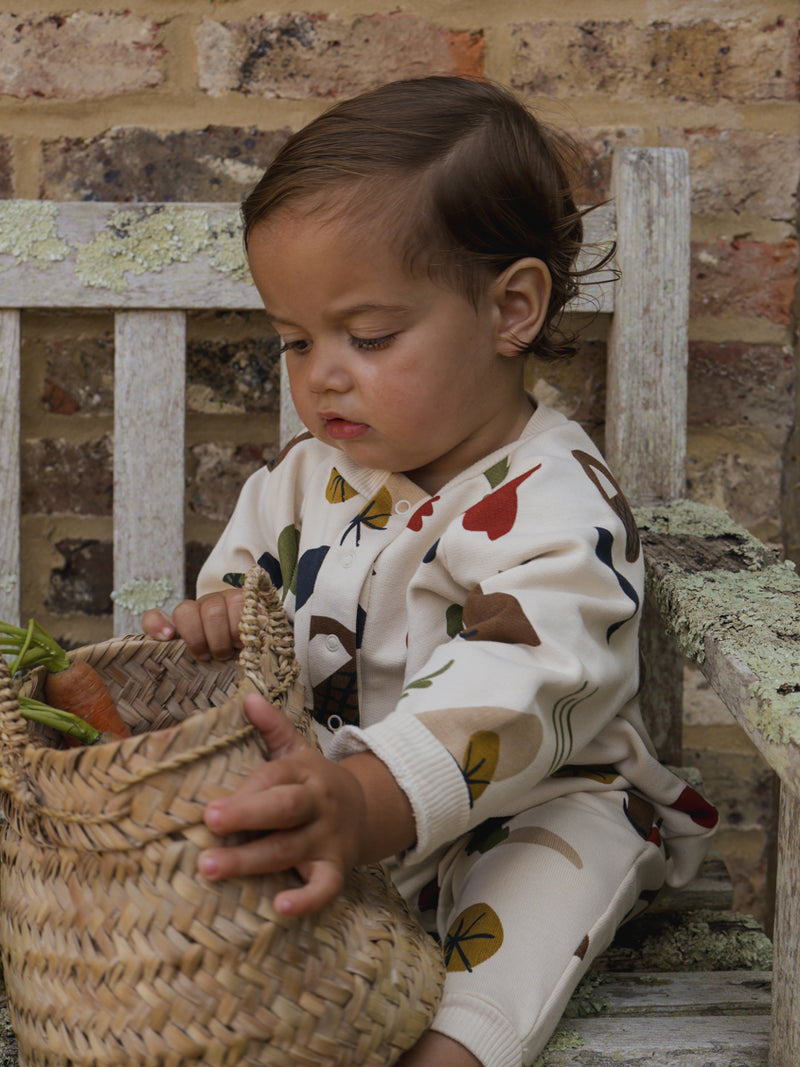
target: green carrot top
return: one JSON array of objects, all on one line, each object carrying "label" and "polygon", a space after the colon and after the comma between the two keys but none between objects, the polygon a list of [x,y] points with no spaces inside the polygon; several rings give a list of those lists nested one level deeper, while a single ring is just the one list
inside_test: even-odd
[{"label": "green carrot top", "polygon": [[16,656],[10,664],[11,675],[20,670],[28,670],[41,665],[53,674],[68,669],[70,662],[64,649],[37,623],[32,618],[27,628],[18,627],[11,624],[0,622],[0,653],[7,656]]}]

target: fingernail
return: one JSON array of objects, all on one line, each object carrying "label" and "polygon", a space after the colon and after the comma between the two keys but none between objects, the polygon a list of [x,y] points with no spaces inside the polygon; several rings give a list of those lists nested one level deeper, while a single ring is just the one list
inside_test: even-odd
[{"label": "fingernail", "polygon": [[219,869],[216,861],[210,853],[201,853],[197,862],[197,866],[200,873],[207,877],[213,877],[217,874]]},{"label": "fingernail", "polygon": [[209,828],[215,830],[219,828],[221,821],[221,813],[218,808],[210,804],[206,809],[204,815],[204,821]]}]

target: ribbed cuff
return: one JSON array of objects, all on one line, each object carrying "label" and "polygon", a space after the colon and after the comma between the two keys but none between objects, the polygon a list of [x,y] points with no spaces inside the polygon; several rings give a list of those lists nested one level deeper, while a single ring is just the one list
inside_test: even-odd
[{"label": "ribbed cuff", "polygon": [[345,727],[338,731],[329,752],[330,756],[337,760],[358,751],[369,750],[384,762],[411,803],[416,825],[416,846],[402,857],[409,862],[418,862],[437,849],[461,836],[469,827],[469,794],[462,774],[454,758],[414,716],[396,712],[380,722],[364,729]]},{"label": "ribbed cuff", "polygon": [[445,990],[445,999],[431,1025],[431,1029],[450,1037],[464,1046],[486,1067],[522,1067],[522,1044],[509,1021],[495,1004],[482,998],[459,995],[448,997]]}]

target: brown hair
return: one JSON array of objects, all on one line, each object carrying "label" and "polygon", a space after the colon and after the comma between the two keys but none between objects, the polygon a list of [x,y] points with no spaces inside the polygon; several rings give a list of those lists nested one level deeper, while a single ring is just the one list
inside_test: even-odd
[{"label": "brown hair", "polygon": [[565,305],[576,294],[582,273],[574,265],[583,240],[582,214],[574,203],[568,176],[580,154],[566,136],[542,125],[510,92],[488,81],[450,76],[435,76],[394,82],[332,107],[288,140],[243,205],[245,244],[254,227],[281,207],[331,208],[348,213],[356,224],[379,220],[409,268],[440,278],[475,302],[486,282],[526,255],[541,259],[549,268],[553,285],[545,322],[537,338],[519,351],[549,358],[571,354],[575,344],[561,335],[559,321]]}]

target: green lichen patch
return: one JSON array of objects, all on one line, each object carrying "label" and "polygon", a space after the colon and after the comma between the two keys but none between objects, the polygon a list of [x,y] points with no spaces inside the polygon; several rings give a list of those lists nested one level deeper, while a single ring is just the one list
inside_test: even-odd
[{"label": "green lichen patch", "polygon": [[133,613],[138,614],[150,609],[163,606],[173,594],[173,588],[171,582],[165,578],[158,579],[133,579],[123,584],[119,589],[111,592],[111,599]]},{"label": "green lichen patch", "polygon": [[555,1031],[542,1054],[534,1061],[531,1067],[546,1067],[548,1060],[547,1054],[551,1051],[578,1049],[585,1046],[585,1042],[575,1030],[560,1024]]},{"label": "green lichen patch", "polygon": [[749,916],[732,913],[699,910],[680,923],[662,923],[643,941],[642,956],[646,967],[664,971],[689,971],[770,970],[772,966],[772,945],[755,919]]},{"label": "green lichen patch", "polygon": [[162,271],[175,263],[185,263],[202,253],[206,253],[214,269],[227,274],[237,280],[250,281],[235,215],[212,223],[205,209],[193,209],[183,205],[160,205],[155,208],[118,210],[111,216],[105,229],[87,244],[77,247],[75,268],[77,276],[87,286],[123,292],[128,284],[127,277]]},{"label": "green lichen patch", "polygon": [[11,200],[0,202],[0,254],[12,256],[18,264],[31,262],[40,267],[65,259],[69,250],[68,244],[59,237],[57,223],[57,204],[45,201]]},{"label": "green lichen patch", "polygon": [[610,1005],[609,999],[598,992],[598,986],[601,978],[596,974],[591,972],[584,977],[575,990],[563,1014],[563,1018],[583,1018],[595,1016],[603,1013]]},{"label": "green lichen patch", "polygon": [[[729,662],[728,680],[737,677],[750,724],[766,741],[800,743],[800,579],[792,564],[783,561],[718,509],[683,501],[658,508],[638,509],[636,516],[642,532],[648,564],[647,585],[667,627],[685,656],[702,664],[713,646],[715,659]],[[705,546],[697,551],[696,541]]]}]

